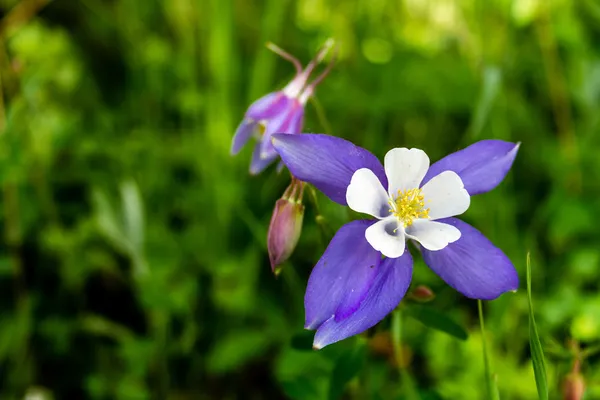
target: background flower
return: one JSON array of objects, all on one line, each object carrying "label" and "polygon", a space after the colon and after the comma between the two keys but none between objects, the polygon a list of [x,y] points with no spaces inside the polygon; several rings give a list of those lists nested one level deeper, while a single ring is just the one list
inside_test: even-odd
[{"label": "background flower", "polygon": [[312,82],[308,83],[309,78],[314,69],[322,60],[333,45],[333,40],[329,39],[323,46],[312,61],[303,69],[299,61],[294,57],[273,44],[268,44],[269,48],[279,55],[293,63],[296,69],[296,75],[282,90],[265,95],[250,105],[236,131],[232,140],[231,155],[237,154],[252,136],[258,141],[254,149],[250,166],[250,174],[259,174],[278,157],[271,143],[271,137],[273,133],[299,134],[302,130],[304,114],[304,108],[308,100],[313,94],[317,85],[324,79],[333,64],[331,62],[323,73]]}]

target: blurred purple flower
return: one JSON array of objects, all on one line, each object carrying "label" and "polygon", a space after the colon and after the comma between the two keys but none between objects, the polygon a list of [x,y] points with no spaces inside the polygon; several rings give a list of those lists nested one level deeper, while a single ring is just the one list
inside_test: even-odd
[{"label": "blurred purple flower", "polygon": [[498,140],[483,140],[448,156],[430,166],[428,156],[419,149],[395,148],[386,153],[383,167],[373,154],[343,139],[319,134],[285,135],[276,133],[273,137],[274,146],[285,164],[296,178],[314,185],[331,199],[356,211],[369,214],[376,219],[354,221],[345,225],[337,232],[311,274],[305,296],[306,329],[317,329],[313,347],[319,348],[362,332],[379,322],[398,305],[410,285],[413,263],[410,253],[405,250],[405,241],[409,239],[417,243],[426,264],[453,288],[470,298],[493,299],[505,292],[517,290],[519,277],[507,256],[476,229],[454,217],[466,211],[472,195],[486,192],[497,186],[509,172],[520,145]]},{"label": "blurred purple flower", "polygon": [[277,200],[270,223],[267,238],[267,244],[269,256],[273,273],[277,276],[281,271],[280,265],[287,260],[294,250],[301,234],[305,206],[302,203],[304,183],[292,177],[292,181],[284,193],[281,199]]},{"label": "blurred purple flower", "polygon": [[313,95],[316,87],[328,73],[332,67],[332,63],[311,83],[307,84],[308,79],[316,66],[321,62],[333,45],[333,40],[329,39],[323,46],[312,61],[303,69],[301,63],[293,56],[271,43],[268,44],[269,49],[293,63],[296,69],[296,76],[282,90],[265,95],[250,105],[232,140],[231,154],[236,155],[241,150],[251,137],[255,137],[258,142],[254,149],[250,166],[250,173],[254,175],[260,173],[274,161],[278,156],[271,142],[272,133],[280,133],[299,134],[302,130],[304,115],[304,107],[309,98]]}]

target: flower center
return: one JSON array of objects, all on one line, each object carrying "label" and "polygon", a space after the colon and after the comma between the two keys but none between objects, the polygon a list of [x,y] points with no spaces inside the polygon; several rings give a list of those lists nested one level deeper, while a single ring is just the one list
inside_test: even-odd
[{"label": "flower center", "polygon": [[259,120],[257,124],[257,132],[258,138],[262,138],[263,137],[267,127],[267,121],[265,120]]},{"label": "flower center", "polygon": [[421,190],[422,189],[411,189],[404,191],[399,190],[395,199],[389,201],[391,207],[389,211],[401,222],[403,223],[405,228],[412,225],[414,219],[428,218],[429,208],[425,209],[425,202]]}]

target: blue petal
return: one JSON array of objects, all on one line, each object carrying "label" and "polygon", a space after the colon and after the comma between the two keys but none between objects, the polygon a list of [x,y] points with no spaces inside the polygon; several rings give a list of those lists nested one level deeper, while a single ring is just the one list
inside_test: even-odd
[{"label": "blue petal", "polygon": [[373,171],[382,183],[383,187],[387,189],[387,180],[383,167],[377,158],[370,152],[343,139],[322,134],[302,134],[298,135],[282,134],[273,134],[273,145],[292,174],[299,179],[314,185],[332,200],[346,206],[346,190],[355,171],[361,168],[367,168]]},{"label": "blue petal", "polygon": [[331,241],[320,260],[314,268],[310,276],[305,296],[305,328],[314,329],[333,316],[337,320],[342,319],[353,313],[357,309],[364,298],[371,284],[381,260],[381,254],[375,250],[365,239],[365,230],[374,221],[361,220],[351,222],[341,227]]},{"label": "blue petal", "polygon": [[294,103],[290,103],[290,108],[284,112],[283,112],[267,122],[266,129],[261,140],[261,151],[265,154],[275,152],[272,142],[272,135],[276,133],[281,133],[296,134],[300,133],[303,121],[304,109],[297,101]]},{"label": "blue petal", "polygon": [[239,125],[232,140],[231,153],[232,155],[236,155],[243,147],[251,137],[256,127],[256,123],[254,121],[245,119]]},{"label": "blue petal", "polygon": [[461,231],[461,238],[457,241],[438,251],[429,251],[422,248],[423,258],[427,265],[449,285],[469,298],[490,300],[496,298],[505,292],[517,290],[519,283],[518,275],[513,265],[506,255],[498,248],[493,245],[482,233],[468,224],[456,218],[448,218],[437,221],[453,225]]},{"label": "blue petal", "polygon": [[312,346],[318,349],[362,332],[370,328],[376,324],[397,307],[410,285],[412,274],[412,258],[407,250],[402,257],[394,259],[386,258],[377,269],[377,274],[366,296],[356,311],[345,319],[339,321],[332,317],[323,323],[318,329]]},{"label": "blue petal", "polygon": [[484,193],[493,189],[500,184],[510,169],[517,154],[519,148],[519,144],[497,140],[482,140],[466,148],[451,154],[438,161],[431,166],[421,184],[421,186],[425,185],[430,179],[447,170],[454,171],[461,177],[466,189],[470,195],[474,195]]},{"label": "blue petal", "polygon": [[269,119],[276,115],[280,114],[289,108],[290,102],[293,101],[281,92],[274,92],[266,95],[252,103],[245,114],[245,118],[251,119],[257,121]]},{"label": "blue petal", "polygon": [[260,173],[270,165],[277,157],[277,153],[275,152],[270,154],[265,157],[261,157],[260,143],[257,143],[253,152],[253,153],[250,165],[250,175],[256,175]]}]

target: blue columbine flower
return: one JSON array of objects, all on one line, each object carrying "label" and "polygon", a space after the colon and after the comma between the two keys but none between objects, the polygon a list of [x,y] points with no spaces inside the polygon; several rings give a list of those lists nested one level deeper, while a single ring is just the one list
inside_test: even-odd
[{"label": "blue columbine flower", "polygon": [[496,140],[483,140],[448,156],[430,166],[429,159],[423,151],[417,149],[395,148],[386,154],[383,166],[373,154],[343,139],[319,134],[286,135],[277,133],[273,138],[274,147],[295,178],[311,183],[334,201],[376,218],[349,222],[337,232],[311,274],[305,295],[306,329],[317,329],[313,347],[319,348],[362,332],[379,322],[398,305],[410,285],[413,261],[404,243],[409,239],[417,243],[426,264],[446,282],[467,297],[478,299],[493,299],[505,292],[517,290],[519,276],[508,257],[476,229],[454,217],[468,210],[471,196],[489,191],[501,182],[509,170],[517,154],[519,144]]},{"label": "blue columbine flower", "polygon": [[268,44],[269,49],[286,59],[292,62],[296,69],[296,76],[281,90],[264,96],[253,103],[246,112],[243,120],[238,127],[232,141],[231,154],[236,155],[253,135],[258,140],[253,153],[250,168],[250,174],[257,174],[261,172],[277,158],[277,154],[272,145],[271,140],[272,133],[281,133],[298,134],[302,130],[304,114],[304,107],[309,98],[313,95],[316,87],[331,69],[332,63],[326,68],[324,72],[311,83],[307,85],[307,81],[317,64],[322,60],[333,45],[333,40],[328,40],[315,57],[303,70],[301,63],[293,56],[271,43]]}]

